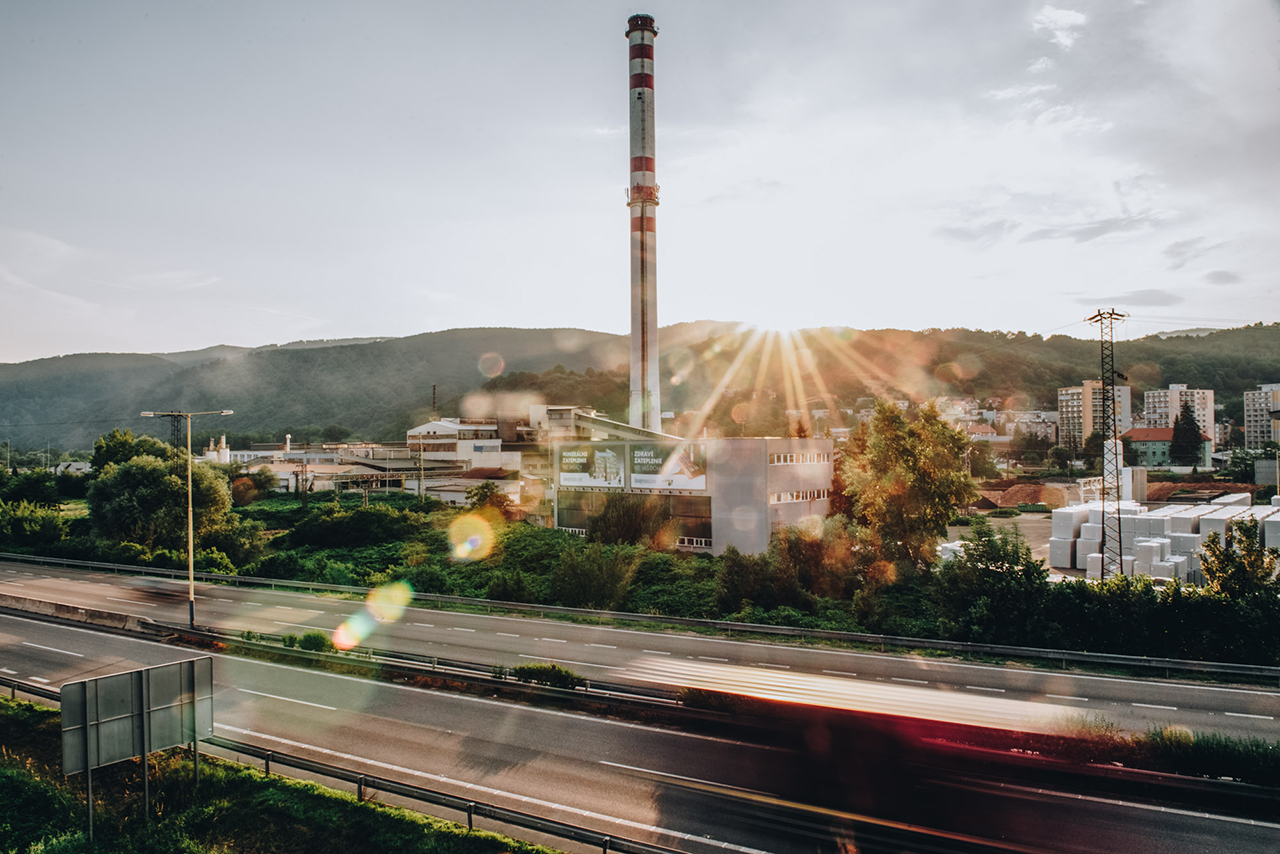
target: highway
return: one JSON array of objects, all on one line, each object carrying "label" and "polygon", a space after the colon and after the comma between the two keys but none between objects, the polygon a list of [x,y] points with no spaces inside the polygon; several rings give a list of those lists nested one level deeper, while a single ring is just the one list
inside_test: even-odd
[{"label": "highway", "polygon": [[[961,663],[901,655],[865,653],[796,645],[740,641],[721,637],[594,626],[551,620],[409,608],[398,622],[381,625],[367,643],[378,648],[481,664],[513,666],[534,661],[558,662],[589,679],[626,683],[635,681],[632,662],[656,656],[822,674],[844,678],[917,686],[925,689],[1048,703],[1085,718],[1099,717],[1135,733],[1172,724],[1198,731],[1280,740],[1280,688],[1237,687],[1176,681],[1086,675],[1070,672]],[[330,634],[363,606],[358,602],[341,598],[255,588],[197,585],[197,623],[234,632],[295,633],[317,630]],[[181,624],[186,622],[186,601],[157,599],[140,593],[126,576],[0,562],[0,592],[131,614]]]},{"label": "highway", "polygon": [[[725,796],[725,787],[772,792],[805,770],[787,750],[479,698],[421,690],[219,655],[215,660],[215,733],[465,796],[540,813],[617,835],[657,842],[690,851],[837,851],[839,841],[824,830],[821,842],[749,797]],[[997,788],[980,780],[927,781],[917,793],[926,812],[945,802],[965,833],[1008,840],[1023,849],[1074,852],[1173,852],[1280,851],[1280,825],[1005,785]],[[0,614],[0,671],[17,678],[54,687],[69,681],[192,657],[194,653],[147,641]]]}]

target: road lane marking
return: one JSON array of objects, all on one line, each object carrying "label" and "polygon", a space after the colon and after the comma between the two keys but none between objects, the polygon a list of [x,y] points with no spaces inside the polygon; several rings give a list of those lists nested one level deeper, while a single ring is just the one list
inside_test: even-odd
[{"label": "road lane marking", "polygon": [[1078,701],[1084,702],[1088,702],[1088,698],[1068,695],[1046,694],[1045,696],[1049,698]]},{"label": "road lane marking", "polygon": [[791,669],[790,665],[775,664],[766,662],[761,662],[756,666],[762,666],[783,669]]},{"label": "road lane marking", "polygon": [[586,645],[590,647],[613,649],[617,649],[617,646],[604,644],[590,643]]},{"label": "road lane marking", "polygon": [[84,657],[83,654],[37,644],[29,642],[23,641],[22,644],[27,646],[77,657]]},{"label": "road lane marking", "polygon": [[645,649],[641,650],[646,653],[652,654],[667,655],[671,655],[671,653],[666,651],[660,651]]},{"label": "road lane marking", "polygon": [[234,600],[226,598],[215,598],[213,601],[228,603],[232,603]]},{"label": "road lane marking", "polygon": [[474,633],[477,630],[473,628],[451,627],[447,630],[470,632]]},{"label": "road lane marking", "polygon": [[560,804],[460,780],[328,749],[315,745],[227,725],[216,724],[221,729],[283,744],[291,747],[302,748],[337,758],[461,788],[503,798],[509,798],[543,807],[560,810],[586,818],[613,823],[628,828],[665,835],[682,840],[693,841],[742,854],[768,854],[763,851],[705,837],[620,818],[576,807]]},{"label": "road lane marking", "polygon": [[928,680],[922,680],[909,678],[891,677],[891,681],[895,681],[900,682],[916,684],[928,684]]},{"label": "road lane marking", "polygon": [[33,682],[48,684],[51,680],[39,677],[33,676],[29,678]]},{"label": "road lane marking", "polygon": [[144,605],[150,607],[156,607],[156,603],[149,603],[136,600],[126,599],[111,597],[106,597],[106,600],[139,605]]},{"label": "road lane marking", "polygon": [[1130,704],[1135,707],[1147,708],[1165,710],[1177,710],[1177,707],[1164,705],[1150,704],[1134,702]]},{"label": "road lane marking", "polygon": [[311,702],[255,691],[248,689],[238,688],[237,690],[242,692],[273,699],[305,705],[329,710],[336,711],[336,707]]},{"label": "road lane marking", "polygon": [[823,670],[822,673],[826,674],[851,677],[856,677],[858,673],[852,672],[841,671],[827,670]]},{"label": "road lane marking", "polygon": [[1265,720],[1275,720],[1274,716],[1242,713],[1224,712],[1225,715],[1234,717],[1254,719]]},{"label": "road lane marking", "polygon": [[566,643],[567,641],[562,639],[550,638],[537,638],[536,640],[551,642]]},{"label": "road lane marking", "polygon": [[262,603],[256,602],[250,602],[252,601],[244,603],[253,606],[262,606]]},{"label": "road lane marking", "polygon": [[625,671],[626,667],[619,667],[569,660],[560,659],[534,655],[520,654],[519,657],[524,658],[542,661],[546,661],[583,666],[594,667],[612,670]]},{"label": "road lane marking", "polygon": [[3,673],[11,675],[16,675],[18,672],[7,668],[0,667],[0,673]]},{"label": "road lane marking", "polygon": [[3,583],[15,586],[25,586],[25,584],[19,582],[15,582],[7,580],[0,580],[0,583]]},{"label": "road lane marking", "polygon": [[424,627],[434,628],[434,624],[418,623],[412,623],[411,625],[415,626]]},{"label": "road lane marking", "polygon": [[518,638],[521,635],[510,633],[500,632],[495,633],[499,636]]},{"label": "road lane marking", "polygon": [[737,787],[714,781],[697,778],[666,772],[602,760],[598,760],[598,764],[619,769],[689,782],[720,788],[744,791]]},{"label": "road lane marking", "polygon": [[298,627],[328,632],[331,632],[335,630],[324,627],[280,621],[272,621],[277,625]]},{"label": "road lane marking", "polygon": [[697,656],[701,660],[705,660],[723,662],[728,662],[728,658],[720,658],[705,656]]},{"label": "road lane marking", "polygon": [[965,687],[972,690],[986,691],[991,692],[1005,693],[1007,689],[978,686],[966,685]]}]

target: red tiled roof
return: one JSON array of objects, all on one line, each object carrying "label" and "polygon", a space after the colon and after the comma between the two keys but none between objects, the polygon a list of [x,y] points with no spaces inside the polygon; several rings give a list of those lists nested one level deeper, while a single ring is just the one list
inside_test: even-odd
[{"label": "red tiled roof", "polygon": [[[1121,438],[1127,438],[1132,441],[1161,442],[1171,442],[1173,435],[1173,427],[1167,428],[1133,428],[1123,434]],[[1201,441],[1212,441],[1209,437],[1201,433]]]}]

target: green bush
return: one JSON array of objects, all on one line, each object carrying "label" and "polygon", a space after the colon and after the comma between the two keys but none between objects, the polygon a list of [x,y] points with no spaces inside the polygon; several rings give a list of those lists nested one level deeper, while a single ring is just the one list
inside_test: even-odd
[{"label": "green bush", "polygon": [[320,631],[309,631],[302,635],[297,644],[299,648],[305,651],[316,652],[332,652],[337,649],[327,635]]},{"label": "green bush", "polygon": [[999,508],[988,513],[988,517],[997,518],[1011,518],[1020,516],[1022,512],[1017,508]]},{"label": "green bush", "polygon": [[291,634],[285,634],[282,638],[282,643],[285,648],[297,648],[299,645],[300,639],[297,635]]},{"label": "green bush", "polygon": [[582,677],[572,671],[557,664],[549,663],[537,663],[520,665],[511,669],[511,675],[521,682],[547,685],[553,687],[568,689],[573,689],[583,685],[585,681]]}]

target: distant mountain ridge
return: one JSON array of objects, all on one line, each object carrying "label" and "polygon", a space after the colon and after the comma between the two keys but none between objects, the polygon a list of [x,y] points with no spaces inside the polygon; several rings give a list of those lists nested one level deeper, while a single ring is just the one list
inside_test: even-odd
[{"label": "distant mountain ridge", "polygon": [[[518,371],[541,373],[558,365],[576,371],[624,368],[629,360],[629,337],[584,329],[450,329],[402,338],[346,339],[249,348],[221,346],[170,354],[79,354],[0,366],[0,435],[19,447],[88,448],[96,436],[116,426],[165,435],[165,425],[138,417],[139,411],[233,409],[233,417],[197,419],[196,431],[281,432],[306,425],[342,425],[365,439],[398,439],[430,412],[434,383],[444,415],[487,404],[480,387],[495,373]],[[717,388],[740,395],[761,387],[788,401],[788,408],[824,408],[828,400],[849,407],[861,396],[885,394],[922,400],[942,394],[994,398],[1017,408],[1056,405],[1056,389],[1098,376],[1098,342],[1094,340],[957,329],[918,332],[824,327],[786,336],[760,337],[730,322],[700,321],[664,327],[660,332],[663,357],[663,409],[681,410],[704,407]],[[1116,360],[1137,393],[1173,382],[1215,389],[1222,404],[1262,382],[1280,382],[1280,325],[1257,325],[1238,329],[1116,343]],[[728,381],[724,374],[736,365],[736,375]]]}]

